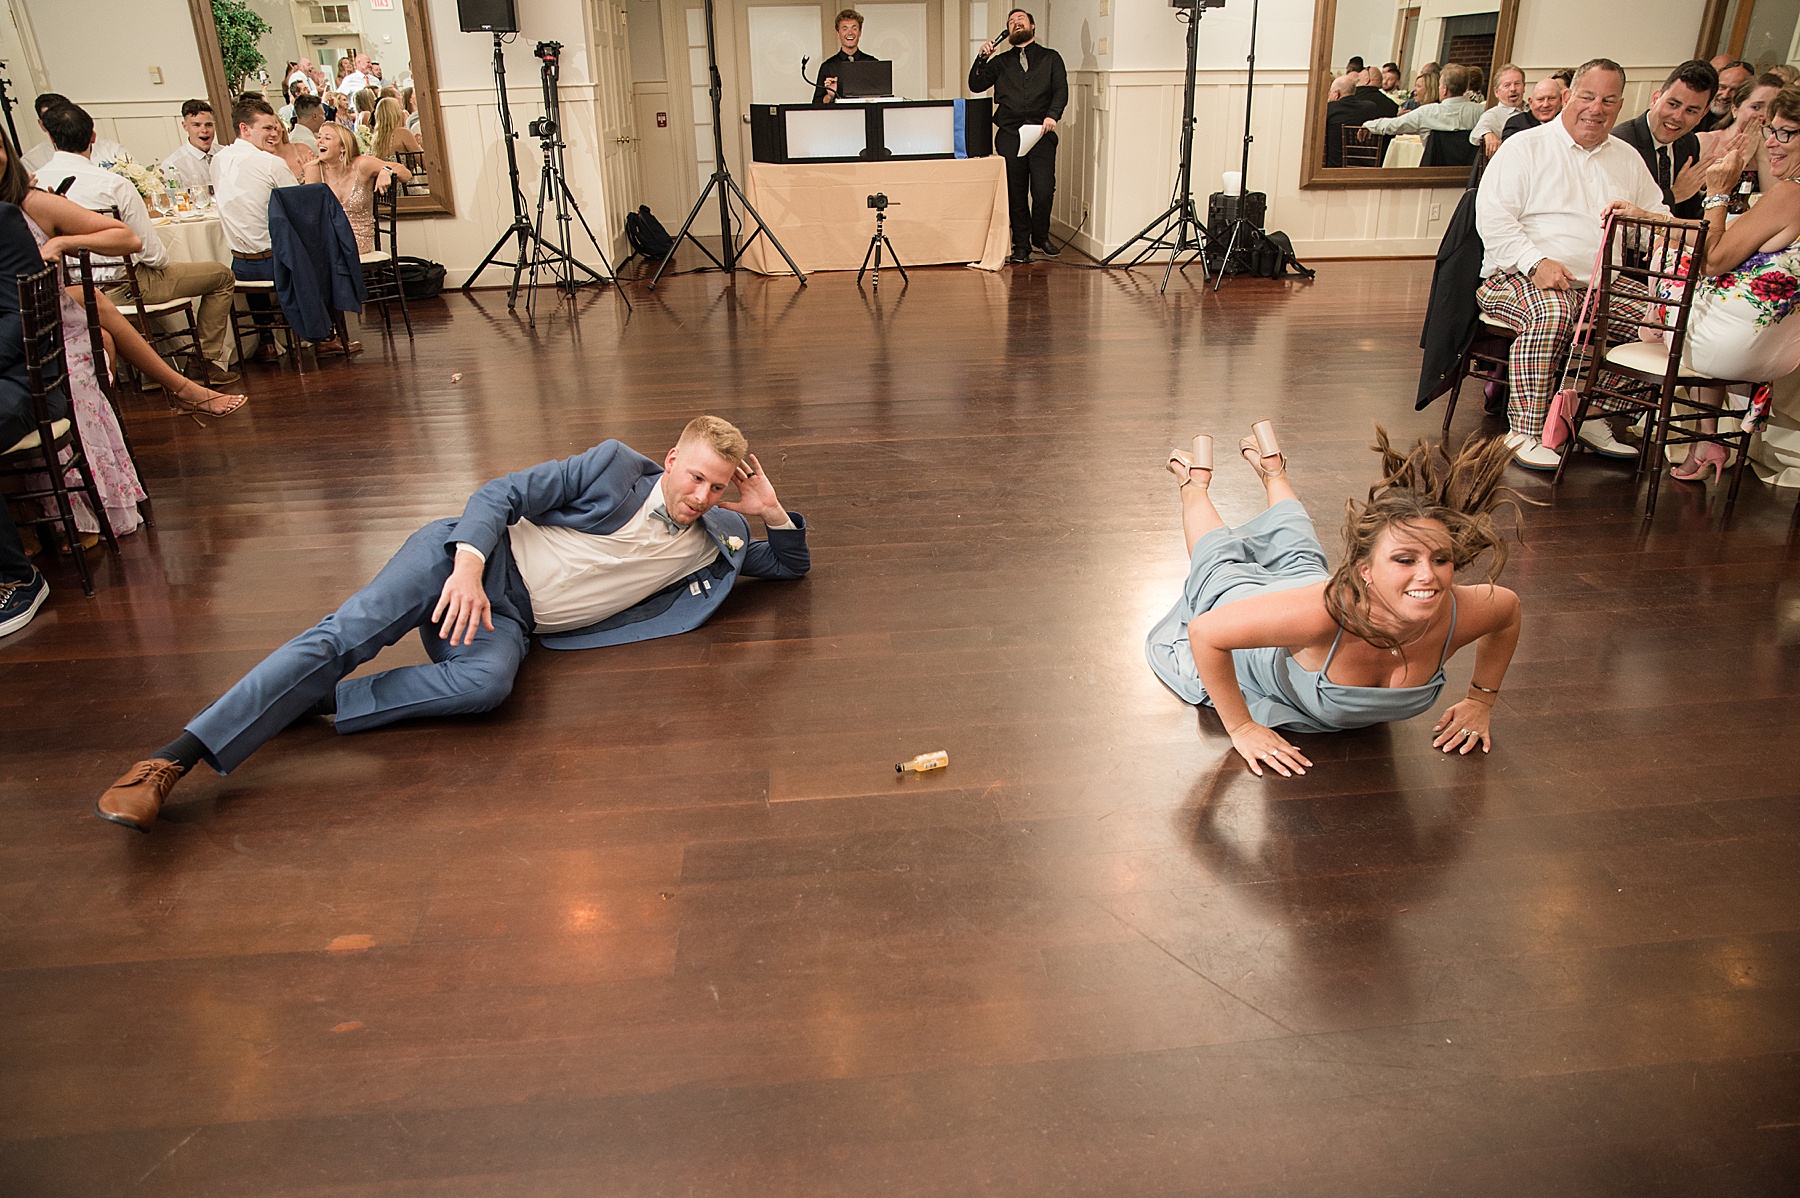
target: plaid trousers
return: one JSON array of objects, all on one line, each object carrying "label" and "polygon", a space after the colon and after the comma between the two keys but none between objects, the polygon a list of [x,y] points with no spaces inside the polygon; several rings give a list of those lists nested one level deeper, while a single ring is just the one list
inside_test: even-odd
[{"label": "plaid trousers", "polygon": [[[1512,432],[1541,438],[1550,402],[1565,364],[1587,291],[1586,287],[1560,291],[1541,289],[1525,276],[1514,272],[1503,272],[1485,280],[1476,294],[1480,310],[1518,331],[1510,349],[1508,422]],[[1615,288],[1645,297],[1641,299],[1613,296],[1612,313],[1621,323],[1642,319],[1648,306],[1648,295],[1636,280],[1615,276]],[[1613,345],[1636,337],[1637,326],[1629,322],[1608,329]],[[1605,410],[1617,410],[1625,405],[1602,399],[1597,406]]]}]

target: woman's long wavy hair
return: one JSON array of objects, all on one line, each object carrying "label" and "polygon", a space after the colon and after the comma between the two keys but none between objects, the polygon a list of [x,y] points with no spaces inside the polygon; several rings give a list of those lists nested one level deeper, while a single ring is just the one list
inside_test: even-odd
[{"label": "woman's long wavy hair", "polygon": [[1382,477],[1370,490],[1367,502],[1347,501],[1344,531],[1346,556],[1326,585],[1324,597],[1327,610],[1343,629],[1382,649],[1398,649],[1401,642],[1373,622],[1375,600],[1362,576],[1362,568],[1370,562],[1380,535],[1392,527],[1437,522],[1447,531],[1455,569],[1460,571],[1487,556],[1486,582],[1496,581],[1506,562],[1509,546],[1494,517],[1497,510],[1531,501],[1499,483],[1512,454],[1501,438],[1467,438],[1454,453],[1420,439],[1405,453],[1394,447],[1385,428],[1377,423],[1374,450],[1382,456]]},{"label": "woman's long wavy hair", "polygon": [[0,129],[0,146],[4,146],[5,166],[0,172],[0,201],[21,205],[32,189],[30,176],[23,166],[18,151],[11,138],[4,129]]}]

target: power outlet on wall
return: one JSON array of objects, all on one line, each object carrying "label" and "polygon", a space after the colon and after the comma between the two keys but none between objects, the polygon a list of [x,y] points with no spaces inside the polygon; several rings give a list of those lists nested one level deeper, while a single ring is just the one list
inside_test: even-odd
[{"label": "power outlet on wall", "polygon": [[1437,203],[1433,203],[1430,207],[1429,214],[1429,219],[1434,222],[1440,220],[1441,216],[1441,204]]}]

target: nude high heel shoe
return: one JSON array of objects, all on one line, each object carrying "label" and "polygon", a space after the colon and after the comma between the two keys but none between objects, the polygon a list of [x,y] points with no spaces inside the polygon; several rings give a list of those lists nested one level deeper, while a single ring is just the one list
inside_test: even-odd
[{"label": "nude high heel shoe", "polygon": [[[1281,450],[1271,421],[1263,420],[1252,425],[1252,436],[1243,438],[1240,443],[1240,453],[1252,466],[1263,481],[1285,476],[1287,462]],[[1270,470],[1263,465],[1263,458],[1276,457],[1279,463],[1277,468]]]},{"label": "nude high heel shoe", "polygon": [[[1167,464],[1168,470],[1181,480],[1180,486],[1184,487],[1192,482],[1204,489],[1209,483],[1213,467],[1212,436],[1204,434],[1193,437],[1191,454],[1171,449]],[[1205,480],[1193,478],[1192,471],[1203,470],[1208,473]]]}]

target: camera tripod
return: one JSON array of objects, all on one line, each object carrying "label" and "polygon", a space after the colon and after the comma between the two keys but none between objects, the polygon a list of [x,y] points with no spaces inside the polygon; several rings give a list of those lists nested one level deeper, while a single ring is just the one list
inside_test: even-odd
[{"label": "camera tripod", "polygon": [[[529,133],[539,139],[542,156],[536,221],[527,215],[514,143],[519,137],[512,122],[506,87],[503,35],[494,34],[494,70],[514,214],[512,222],[461,287],[465,292],[471,289],[482,272],[499,258],[509,241],[517,240],[506,307],[515,310],[523,278],[529,272],[527,299],[528,327],[535,327],[535,302],[540,273],[548,271],[555,286],[571,294],[582,285],[616,282],[611,266],[568,187],[563,170],[558,84],[561,43],[538,43],[545,116],[530,123]],[[571,221],[579,221],[607,272],[603,275],[574,256]],[[553,198],[555,218],[554,242],[544,236],[545,203]],[[621,289],[620,296],[630,311],[631,303]]]},{"label": "camera tripod", "polygon": [[884,230],[884,222],[887,214],[886,209],[893,203],[883,194],[869,197],[869,206],[875,209],[876,228],[857,277],[859,287],[865,274],[869,269],[872,258],[873,262],[872,287],[878,291],[883,249],[889,254],[905,285],[910,284],[903,263]]}]

